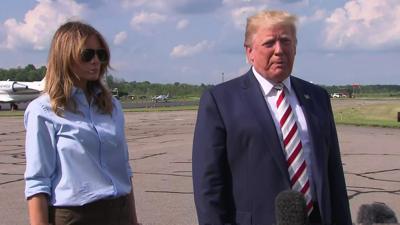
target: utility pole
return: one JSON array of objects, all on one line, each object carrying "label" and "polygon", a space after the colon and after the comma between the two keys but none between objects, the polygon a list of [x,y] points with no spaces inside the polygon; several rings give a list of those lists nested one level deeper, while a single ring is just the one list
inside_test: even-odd
[{"label": "utility pole", "polygon": [[222,84],[224,81],[224,72],[222,72]]}]

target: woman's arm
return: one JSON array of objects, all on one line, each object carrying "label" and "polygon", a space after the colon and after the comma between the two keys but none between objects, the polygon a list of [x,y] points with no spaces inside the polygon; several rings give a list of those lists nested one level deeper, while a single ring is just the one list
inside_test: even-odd
[{"label": "woman's arm", "polygon": [[49,225],[48,218],[48,198],[46,194],[41,193],[32,196],[28,198],[28,202],[29,220],[31,225]]}]

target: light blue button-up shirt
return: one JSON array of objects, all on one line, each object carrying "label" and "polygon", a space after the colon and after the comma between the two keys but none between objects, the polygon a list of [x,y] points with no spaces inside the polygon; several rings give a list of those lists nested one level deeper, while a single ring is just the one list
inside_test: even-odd
[{"label": "light blue button-up shirt", "polygon": [[129,163],[128,151],[124,129],[124,117],[120,103],[113,97],[113,115],[100,113],[94,103],[89,104],[83,91],[77,88],[73,88],[72,97],[77,102],[77,110],[81,113],[73,113],[65,110],[62,117],[56,115],[51,108],[49,96],[45,94],[39,97],[30,103],[25,112],[24,122],[26,130],[26,164],[25,179],[26,183],[25,192],[26,198],[39,193],[47,193],[50,197],[50,204],[56,206],[79,206],[99,199],[116,197],[129,194],[131,190],[130,178],[132,173]]}]

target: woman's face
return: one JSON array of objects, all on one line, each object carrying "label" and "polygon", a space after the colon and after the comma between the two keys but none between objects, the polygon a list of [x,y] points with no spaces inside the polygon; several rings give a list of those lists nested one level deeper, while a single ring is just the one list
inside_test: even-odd
[{"label": "woman's face", "polygon": [[86,85],[88,81],[95,81],[99,79],[101,67],[101,63],[107,61],[107,52],[102,46],[99,40],[96,35],[90,35],[86,41],[83,48],[78,61],[74,62],[71,68],[72,71],[75,75],[77,79],[75,79],[74,84],[76,86],[86,90]]}]

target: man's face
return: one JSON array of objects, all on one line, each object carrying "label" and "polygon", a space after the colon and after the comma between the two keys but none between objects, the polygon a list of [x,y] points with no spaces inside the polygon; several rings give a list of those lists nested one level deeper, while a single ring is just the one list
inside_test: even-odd
[{"label": "man's face", "polygon": [[291,73],[296,52],[296,40],[292,29],[288,26],[275,26],[271,27],[262,27],[254,34],[251,46],[246,47],[246,54],[249,61],[254,66],[255,70],[265,78],[274,82],[280,82],[287,78]]}]

